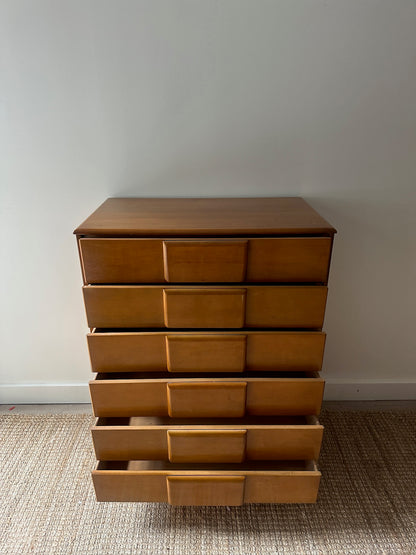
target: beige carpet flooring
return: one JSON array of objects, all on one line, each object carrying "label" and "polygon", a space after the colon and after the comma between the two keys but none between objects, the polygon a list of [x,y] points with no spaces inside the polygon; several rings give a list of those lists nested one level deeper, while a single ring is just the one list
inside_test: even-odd
[{"label": "beige carpet flooring", "polygon": [[94,465],[94,456],[88,430],[94,419],[84,414],[22,415],[12,413],[0,416],[0,464],[0,554],[5,555],[44,554],[49,555],[102,555],[153,554],[168,555],[215,554],[246,555],[275,554],[416,554],[416,411],[359,412],[327,410],[320,416],[325,429],[320,465],[323,475],[318,503],[314,505],[250,505],[234,508],[172,508],[167,505],[115,503],[96,503],[89,474]]}]

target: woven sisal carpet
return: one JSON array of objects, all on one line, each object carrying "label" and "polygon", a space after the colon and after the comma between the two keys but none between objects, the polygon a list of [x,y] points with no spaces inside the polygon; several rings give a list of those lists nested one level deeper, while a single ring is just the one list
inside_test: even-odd
[{"label": "woven sisal carpet", "polygon": [[211,555],[310,554],[401,554],[416,554],[416,411],[380,412],[340,412],[326,410],[319,419],[325,426],[324,443],[320,461],[323,476],[318,505],[256,505],[233,508],[171,508],[167,505],[143,504],[104,504],[96,502],[89,474],[95,462],[88,430],[94,419],[88,415],[5,415],[1,417],[0,553],[6,555],[44,554],[49,555],[114,555],[141,554],[180,555],[203,554]]}]

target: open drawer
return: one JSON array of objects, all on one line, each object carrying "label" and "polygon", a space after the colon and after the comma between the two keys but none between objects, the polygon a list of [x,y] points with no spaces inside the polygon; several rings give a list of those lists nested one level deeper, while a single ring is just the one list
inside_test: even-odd
[{"label": "open drawer", "polygon": [[256,371],[321,371],[325,342],[325,333],[312,331],[255,331],[247,330],[239,332],[223,331],[221,333],[209,331],[189,332],[179,331],[169,332],[163,331],[145,332],[138,330],[119,330],[95,329],[87,337],[92,369],[95,372],[137,372],[142,371],[167,372],[229,372]]},{"label": "open drawer", "polygon": [[156,283],[249,282],[326,282],[327,278],[332,238],[328,237],[313,237],[215,238],[173,238],[169,239],[151,238],[80,238],[79,244],[85,282],[93,284],[118,283]]},{"label": "open drawer", "polygon": [[200,287],[190,286],[163,286],[147,285],[139,286],[127,285],[121,286],[83,286],[83,292],[89,328],[141,328],[145,327],[164,328],[267,328],[287,328],[322,329],[327,295],[327,286],[306,285],[211,286]]},{"label": "open drawer", "polygon": [[95,416],[109,417],[114,416],[169,416],[173,418],[235,418],[252,415],[260,416],[283,415],[317,415],[320,411],[325,381],[316,373],[275,373],[277,374],[247,372],[237,378],[211,374],[199,378],[179,377],[172,378],[169,374],[97,374],[96,379],[90,382],[90,391]]},{"label": "open drawer", "polygon": [[315,503],[321,475],[314,461],[298,461],[251,463],[229,465],[197,464],[187,465],[166,463],[162,461],[142,461],[110,462],[100,462],[92,474],[97,501],[155,502],[167,502],[172,505],[188,505],[237,506],[246,503]]},{"label": "open drawer", "polygon": [[294,416],[292,417],[247,417],[230,421],[226,419],[211,419],[208,425],[203,419],[196,420],[174,419],[162,417],[99,418],[91,430],[97,460],[165,460],[173,463],[200,462],[230,463],[251,460],[297,460],[318,459],[322,440],[323,428],[315,416]]}]

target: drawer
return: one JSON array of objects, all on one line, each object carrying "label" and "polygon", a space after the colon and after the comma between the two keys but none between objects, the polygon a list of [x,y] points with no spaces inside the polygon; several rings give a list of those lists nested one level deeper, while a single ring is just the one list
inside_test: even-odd
[{"label": "drawer", "polygon": [[235,463],[250,460],[295,460],[318,459],[322,440],[323,429],[315,416],[293,416],[291,417],[247,417],[230,421],[226,419],[219,420],[211,419],[208,425],[203,419],[184,420],[161,417],[100,418],[92,429],[92,435],[97,460],[165,460],[174,463],[198,463],[202,462]]},{"label": "drawer", "polygon": [[267,238],[154,239],[144,238],[80,238],[79,243],[82,263],[86,283],[96,284],[103,283],[155,283],[246,282],[316,282],[325,283],[327,279],[332,240],[330,237],[275,237]]},{"label": "drawer", "polygon": [[279,377],[265,377],[260,373],[247,373],[242,377],[237,378],[208,375],[203,377],[195,378],[172,377],[165,375],[155,377],[151,374],[97,374],[96,379],[90,382],[90,391],[95,416],[113,417],[152,416],[169,416],[173,418],[236,418],[248,415],[319,415],[324,388],[324,380],[315,373],[300,373],[278,374]]},{"label": "drawer", "polygon": [[92,473],[97,501],[154,502],[164,502],[173,505],[187,505],[236,506],[248,503],[315,503],[321,475],[314,461],[298,461],[251,463],[227,465],[225,469],[218,464],[176,464],[160,461],[131,461],[121,462],[101,461]]},{"label": "drawer", "polygon": [[197,333],[183,332],[143,332],[135,330],[121,331],[113,331],[105,329],[96,329],[87,336],[92,369],[93,372],[177,372],[229,372],[256,371],[321,371],[325,342],[325,332],[316,332],[246,331],[238,333],[228,331],[220,332],[201,332]]},{"label": "drawer", "polygon": [[320,329],[323,323],[327,293],[327,286],[269,286],[228,287],[146,286],[84,286],[83,291],[88,323],[90,328],[139,328],[146,327],[163,328],[252,328],[268,327],[273,328],[305,328]]}]

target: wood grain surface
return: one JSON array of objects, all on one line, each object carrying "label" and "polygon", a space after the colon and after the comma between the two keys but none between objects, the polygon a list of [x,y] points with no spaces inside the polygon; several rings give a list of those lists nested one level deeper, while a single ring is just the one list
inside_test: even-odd
[{"label": "wood grain surface", "polygon": [[73,232],[78,235],[115,236],[125,235],[130,236],[197,235],[205,236],[209,235],[286,234],[321,233],[334,234],[336,230],[304,200],[297,197],[273,197],[271,198],[114,198],[109,198]]},{"label": "wood grain surface", "polygon": [[305,417],[270,417],[267,421],[260,417],[247,417],[239,419],[211,419],[203,424],[204,419],[171,419],[156,417],[100,418],[92,428],[92,435],[97,460],[168,460],[172,462],[241,462],[247,460],[305,460],[318,458],[322,439],[323,429],[315,416]]},{"label": "wood grain surface", "polygon": [[211,239],[189,239],[116,238],[81,238],[78,242],[86,283],[97,284],[138,283],[182,283],[273,282],[326,282],[332,243],[332,237],[275,237],[228,239],[218,237]]},{"label": "wood grain surface", "polygon": [[96,378],[90,382],[90,391],[95,416],[112,416],[129,417],[133,416],[212,417],[238,417],[244,415],[317,415],[320,411],[324,387],[324,380],[314,373],[304,373],[286,377],[255,377],[251,374],[242,378],[227,377],[175,378],[138,378],[136,373],[127,379],[117,374],[98,374]]},{"label": "wood grain surface", "polygon": [[261,331],[245,330],[240,332],[221,330],[221,333],[210,331],[191,332],[141,331],[111,331],[99,329],[87,335],[92,372],[188,372],[192,373],[207,372],[278,371],[321,371],[326,334],[322,332],[306,331]]},{"label": "wood grain surface", "polygon": [[295,285],[256,286],[248,285],[244,287],[222,286],[218,287],[166,286],[91,286],[83,286],[84,298],[89,328],[143,328],[147,327],[162,328],[214,328],[291,328],[320,329],[323,323],[328,287]]},{"label": "wood grain surface", "polygon": [[[297,464],[281,462],[255,464],[227,465],[227,470],[211,464],[190,464],[184,465],[165,463],[158,461],[132,461],[127,463],[101,462],[93,472],[93,480],[98,501],[115,501],[170,502],[174,504],[195,505],[240,505],[244,503],[315,503],[321,475],[313,461],[301,461]],[[167,489],[174,483],[173,491]]]}]

